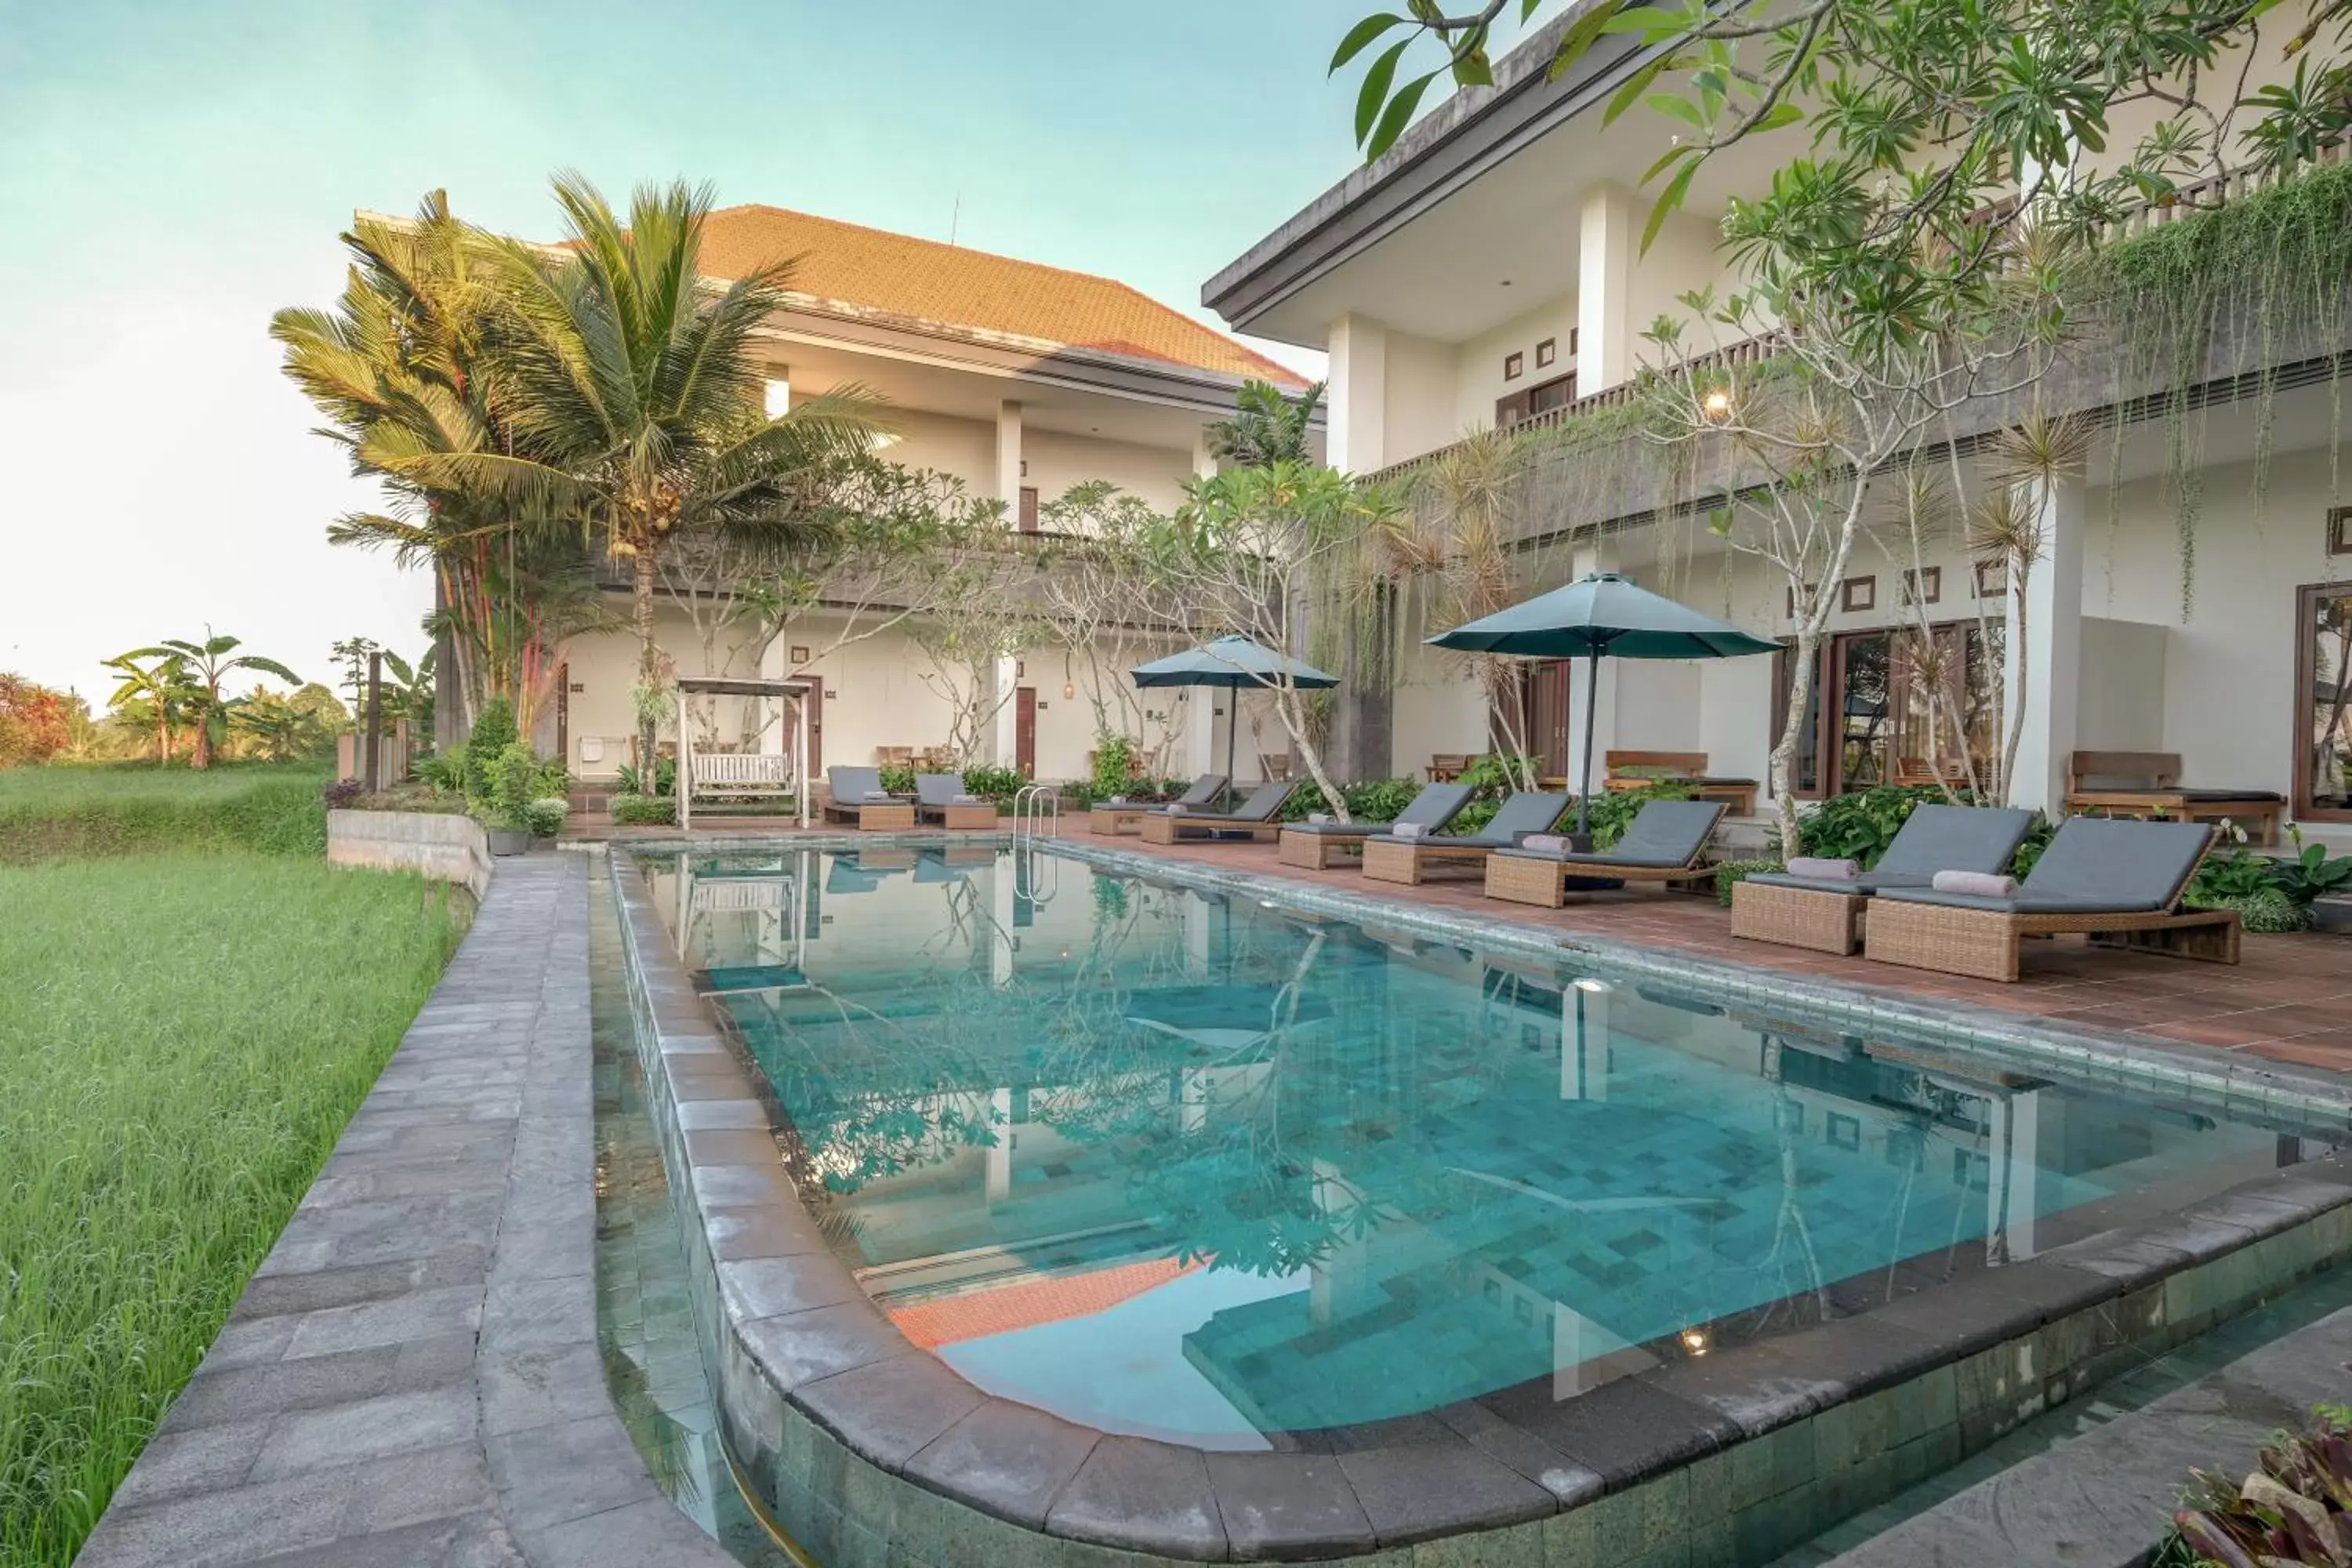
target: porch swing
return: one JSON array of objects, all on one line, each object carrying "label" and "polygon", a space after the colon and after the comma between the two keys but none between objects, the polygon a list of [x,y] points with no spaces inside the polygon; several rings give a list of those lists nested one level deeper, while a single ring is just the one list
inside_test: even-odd
[{"label": "porch swing", "polygon": [[[814,681],[681,677],[676,680],[678,826],[683,832],[691,830],[693,804],[698,796],[709,800],[792,796],[800,827],[809,826],[811,801],[806,781],[809,743],[809,698]],[[744,731],[760,737],[761,750],[724,750],[697,745],[690,736],[689,698],[706,695],[775,700],[776,714]]]}]

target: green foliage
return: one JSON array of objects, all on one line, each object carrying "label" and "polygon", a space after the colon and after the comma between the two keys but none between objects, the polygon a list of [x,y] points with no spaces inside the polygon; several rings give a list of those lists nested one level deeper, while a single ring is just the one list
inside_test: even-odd
[{"label": "green foliage", "polygon": [[416,760],[413,764],[417,779],[436,793],[463,796],[466,789],[467,753],[462,749],[453,753],[430,755]]},{"label": "green foliage", "polygon": [[534,837],[547,838],[555,837],[561,830],[569,814],[569,802],[565,797],[551,795],[529,801],[523,814],[525,824]]},{"label": "green foliage", "polygon": [[1208,425],[1202,433],[1211,455],[1240,467],[1265,468],[1279,463],[1311,463],[1311,421],[1325,392],[1325,384],[1316,383],[1294,399],[1271,383],[1248,379],[1238,394],[1236,414],[1231,418]]},{"label": "green foliage", "polygon": [[1716,871],[1716,889],[1718,904],[1726,908],[1731,907],[1733,886],[1752,875],[1762,872],[1776,872],[1783,869],[1782,862],[1774,858],[1750,858],[1718,862]]},{"label": "green foliage", "polygon": [[498,758],[520,738],[512,707],[505,697],[494,697],[485,703],[478,715],[465,748],[465,792],[471,800],[488,799],[493,791],[492,769]]},{"label": "green foliage", "polygon": [[[675,757],[658,757],[656,762],[653,795],[658,797],[669,797],[675,795],[677,766]],[[624,764],[619,768],[616,780],[619,793],[626,795],[644,795],[641,771],[633,764]]]},{"label": "green foliage", "polygon": [[1474,799],[1501,800],[1518,787],[1517,780],[1536,774],[1535,758],[1526,756],[1507,757],[1501,754],[1491,753],[1474,757],[1457,781],[1474,787]]},{"label": "green foliage", "polygon": [[961,779],[964,792],[1000,804],[1009,802],[1014,795],[1030,782],[1017,768],[1000,766],[976,765],[963,770]]},{"label": "green foliage", "polygon": [[481,814],[492,826],[511,829],[530,829],[534,803],[547,799],[562,799],[570,784],[562,764],[541,760],[527,742],[516,741],[505,747],[488,765],[489,792],[478,804]]},{"label": "green foliage", "polygon": [[610,817],[616,824],[625,826],[674,826],[677,820],[676,799],[670,795],[647,796],[632,793],[621,793],[612,796],[609,805]]},{"label": "green foliage", "polygon": [[[1653,800],[1684,800],[1696,798],[1696,786],[1686,782],[1663,781],[1633,790],[1600,792],[1591,797],[1589,820],[1594,850],[1602,852],[1614,847],[1643,806]],[[1565,821],[1572,826],[1576,814],[1572,805]]]},{"label": "green foliage", "polygon": [[2273,863],[2271,858],[2240,847],[2227,855],[2209,854],[2201,864],[2187,895],[2188,902],[2209,907],[2218,907],[2218,900],[2245,899],[2267,891],[2277,890],[2273,872]]},{"label": "green foliage", "polygon": [[203,772],[116,764],[0,771],[0,864],[24,864],[57,858],[127,854],[166,849],[248,849],[274,855],[324,857],[326,771],[316,766],[226,763]]},{"label": "green foliage", "polygon": [[1943,804],[1948,797],[1936,785],[1884,785],[1826,799],[1801,819],[1801,854],[1811,857],[1855,859],[1865,870],[1874,866],[1915,808],[1922,804]]},{"label": "green foliage", "polygon": [[[1366,782],[1340,786],[1351,821],[1372,824],[1391,823],[1417,795],[1420,785],[1411,779],[1398,778]],[[1328,809],[1318,795],[1304,788],[1294,793],[1283,810],[1283,821],[1299,822]]]},{"label": "green foliage", "polygon": [[881,787],[885,791],[895,795],[910,795],[917,792],[917,770],[910,765],[886,764],[877,770]]},{"label": "green foliage", "polygon": [[2295,853],[2276,862],[2272,875],[2277,887],[2297,904],[2307,908],[2315,899],[2342,893],[2352,887],[2352,857],[2328,858],[2324,845],[2302,843],[2299,832],[2295,833]]},{"label": "green foliage", "polygon": [[[0,1563],[64,1568],[211,1342],[441,973],[464,928],[463,900],[412,876],[353,871],[247,853],[163,855],[0,870],[0,1123],[8,1173],[0,1194]],[[180,785],[190,797],[236,798],[256,787],[242,766],[159,779],[151,765],[141,782]],[[86,798],[136,799],[121,780],[90,778]],[[0,799],[22,806],[13,777],[0,776]],[[293,784],[317,804],[314,773]]]},{"label": "green foliage", "polygon": [[2294,1564],[2323,1564],[2335,1568],[2352,1559],[2352,1428],[2342,1411],[2322,1405],[2301,1434],[2279,1433],[2257,1455],[2256,1468],[2238,1483],[2215,1472],[2197,1472],[2174,1519],[2175,1530],[2196,1561],[2237,1568],[2284,1568]]},{"label": "green foliage", "polygon": [[2307,912],[2274,886],[2263,886],[2248,891],[2200,895],[2192,893],[2187,901],[2198,908],[2235,910],[2240,913],[2244,931],[2253,933],[2288,933],[2305,930],[2310,922]]},{"label": "green foliage", "polygon": [[1101,734],[1097,737],[1092,784],[1098,797],[1120,794],[1129,786],[1136,751],[1133,740],[1122,734]]}]

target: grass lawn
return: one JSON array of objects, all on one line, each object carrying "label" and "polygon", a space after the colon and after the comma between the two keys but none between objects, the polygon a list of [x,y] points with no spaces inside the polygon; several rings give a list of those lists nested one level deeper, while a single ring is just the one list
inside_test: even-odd
[{"label": "grass lawn", "polygon": [[205,847],[238,847],[318,858],[324,850],[324,806],[320,793],[331,773],[323,764],[227,763],[202,772],[144,763],[0,769],[0,864],[24,864],[58,858]]},{"label": "grass lawn", "polygon": [[[0,1565],[63,1568],[215,1334],[443,969],[465,919],[443,890],[411,877],[331,868],[313,858],[232,848],[0,866]],[[140,779],[129,770],[0,771],[0,839],[10,817],[144,823],[268,820],[250,797],[319,794],[317,771],[238,769]]]}]

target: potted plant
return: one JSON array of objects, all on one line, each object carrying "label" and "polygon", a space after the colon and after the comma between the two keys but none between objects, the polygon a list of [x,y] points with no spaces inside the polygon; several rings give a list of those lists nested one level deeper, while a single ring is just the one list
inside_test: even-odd
[{"label": "potted plant", "polygon": [[478,804],[477,812],[488,827],[491,855],[509,856],[529,852],[536,837],[549,837],[562,826],[568,779],[560,764],[541,761],[527,742],[517,740],[500,751],[488,770],[488,797]]}]

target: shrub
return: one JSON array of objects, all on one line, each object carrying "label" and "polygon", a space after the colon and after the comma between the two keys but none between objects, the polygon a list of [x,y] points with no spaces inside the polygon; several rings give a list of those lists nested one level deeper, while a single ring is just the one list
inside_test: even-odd
[{"label": "shrub", "polygon": [[1030,781],[1015,768],[983,765],[976,765],[963,770],[961,776],[964,793],[1001,803],[1008,801]]},{"label": "shrub", "polygon": [[2296,904],[2285,892],[2274,887],[2264,887],[2249,891],[2191,898],[2189,901],[2200,908],[2235,910],[2240,913],[2244,931],[2255,933],[2288,933],[2306,929],[2310,918],[2306,909]]},{"label": "shrub", "polygon": [[1855,859],[1865,870],[1875,865],[1914,809],[1919,805],[1943,803],[1949,797],[1937,785],[1883,785],[1826,799],[1802,818],[1800,830],[1802,854],[1814,857]]},{"label": "shrub", "polygon": [[413,768],[418,779],[436,793],[464,795],[467,783],[466,771],[467,754],[462,751],[454,753],[430,755],[416,761]]},{"label": "shrub", "polygon": [[478,804],[482,816],[494,826],[510,829],[529,829],[531,807],[536,801],[562,797],[568,787],[568,776],[561,764],[542,761],[527,742],[517,741],[506,747],[489,766],[489,792]]},{"label": "shrub", "polygon": [[486,702],[466,743],[464,771],[466,794],[472,799],[488,799],[494,790],[491,771],[498,759],[519,740],[513,710],[505,698],[493,698]]},{"label": "shrub", "polygon": [[2256,1468],[2239,1483],[2212,1472],[2197,1472],[2174,1521],[2179,1538],[2194,1562],[2233,1565],[2340,1564],[2352,1560],[2352,1516],[2347,1509],[2352,1488],[2352,1413],[2323,1405],[2302,1434],[2280,1433],[2258,1453]]},{"label": "shrub", "polygon": [[558,795],[530,800],[525,808],[524,816],[530,831],[537,837],[553,837],[560,832],[569,814],[569,801]]},{"label": "shrub", "polygon": [[613,822],[622,825],[675,825],[677,817],[675,798],[670,796],[647,796],[624,792],[612,797],[609,807]]},{"label": "shrub", "polygon": [[887,793],[910,795],[917,792],[917,771],[910,765],[885,765],[878,770],[881,787]]},{"label": "shrub", "polygon": [[[656,758],[653,795],[664,797],[675,796],[676,789],[676,759],[671,757]],[[641,772],[633,764],[623,764],[616,775],[619,795],[644,795]]]},{"label": "shrub", "polygon": [[1136,749],[1132,740],[1123,735],[1097,735],[1093,774],[1093,789],[1103,796],[1125,792],[1129,786]]},{"label": "shrub", "polygon": [[1734,886],[1749,876],[1761,872],[1777,872],[1783,868],[1781,861],[1769,858],[1754,858],[1721,861],[1716,868],[1716,891],[1719,905],[1727,909],[1731,905]]},{"label": "shrub", "polygon": [[[1686,782],[1664,781],[1633,790],[1601,792],[1591,796],[1590,820],[1593,848],[1601,852],[1614,847],[1643,806],[1652,800],[1680,800],[1695,798],[1696,786]],[[1564,822],[1572,828],[1575,814],[1572,807]]]},{"label": "shrub", "polygon": [[365,783],[358,778],[331,781],[322,792],[325,805],[328,810],[349,809],[368,793]]}]

